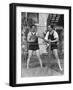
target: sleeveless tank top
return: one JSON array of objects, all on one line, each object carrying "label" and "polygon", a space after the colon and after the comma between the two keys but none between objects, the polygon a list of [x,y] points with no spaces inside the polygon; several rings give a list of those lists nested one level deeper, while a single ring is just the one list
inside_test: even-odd
[{"label": "sleeveless tank top", "polygon": [[[49,32],[48,39],[55,40],[54,35],[54,31],[51,35]],[[57,44],[57,42],[53,42],[51,43],[52,45]]]},{"label": "sleeveless tank top", "polygon": [[35,39],[34,42],[31,42],[29,43],[35,45],[38,44],[38,37],[36,36],[36,32],[34,36],[32,32],[31,34],[31,38],[34,38]]}]

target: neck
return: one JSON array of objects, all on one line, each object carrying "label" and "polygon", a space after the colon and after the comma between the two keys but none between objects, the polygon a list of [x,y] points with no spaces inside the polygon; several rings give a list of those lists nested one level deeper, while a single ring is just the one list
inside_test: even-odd
[{"label": "neck", "polygon": [[50,34],[54,33],[53,32],[53,31],[54,30],[50,31]]},{"label": "neck", "polygon": [[35,35],[35,32],[30,32],[34,35]]}]

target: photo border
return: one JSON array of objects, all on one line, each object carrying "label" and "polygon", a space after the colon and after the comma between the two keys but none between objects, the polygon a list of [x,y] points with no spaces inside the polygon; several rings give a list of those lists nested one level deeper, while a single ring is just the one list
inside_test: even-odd
[{"label": "photo border", "polygon": [[[10,11],[10,20],[9,18],[10,22],[10,40],[9,41],[10,45],[9,49],[10,47],[9,51],[10,49],[10,57],[9,68],[10,66],[9,73],[9,85],[14,87],[19,86],[28,86],[41,85],[45,85],[58,84],[62,84],[71,83],[71,7],[69,6],[63,6],[51,5],[47,5],[33,4],[28,4],[16,3],[12,3],[8,6],[10,7],[9,13]],[[39,83],[41,82],[35,83],[30,83],[26,84],[28,83],[24,84],[16,84],[16,8],[17,6],[22,7],[34,7],[38,8],[36,7],[43,8],[50,8],[61,9],[65,9],[69,10],[69,81],[65,81],[53,82],[45,82]]]}]

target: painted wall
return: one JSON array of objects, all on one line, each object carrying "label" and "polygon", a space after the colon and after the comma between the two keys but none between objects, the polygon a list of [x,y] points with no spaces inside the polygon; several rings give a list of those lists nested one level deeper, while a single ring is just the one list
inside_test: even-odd
[{"label": "painted wall", "polygon": [[[39,16],[39,25],[38,23],[37,28],[39,35],[43,37],[43,31],[44,33],[47,28],[47,22],[48,14],[40,13]],[[46,53],[46,46],[44,42],[44,40],[39,38],[38,40],[39,40],[40,53],[40,54],[45,53]]]}]

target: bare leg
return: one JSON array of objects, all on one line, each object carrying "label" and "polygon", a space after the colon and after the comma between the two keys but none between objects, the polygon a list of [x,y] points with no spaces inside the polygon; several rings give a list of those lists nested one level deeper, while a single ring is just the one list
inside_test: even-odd
[{"label": "bare leg", "polygon": [[36,50],[36,54],[39,60],[41,68],[42,68],[42,61],[40,57],[40,53],[39,50]]},{"label": "bare leg", "polygon": [[32,52],[34,52],[32,50],[28,50],[28,54],[27,65],[27,70],[29,68],[29,64],[31,56],[32,56]]},{"label": "bare leg", "polygon": [[54,55],[57,60],[58,65],[61,71],[62,71],[62,68],[60,62],[60,58],[59,60],[57,49],[54,49],[53,52]]}]

